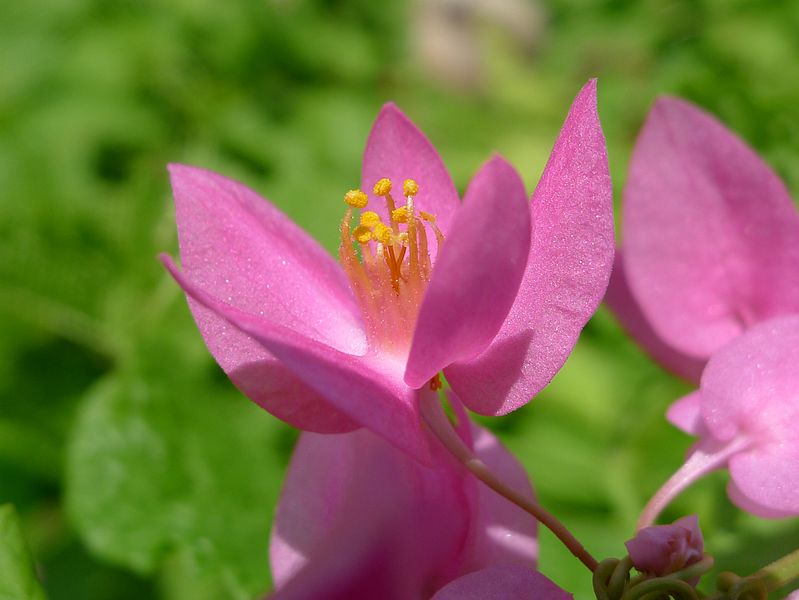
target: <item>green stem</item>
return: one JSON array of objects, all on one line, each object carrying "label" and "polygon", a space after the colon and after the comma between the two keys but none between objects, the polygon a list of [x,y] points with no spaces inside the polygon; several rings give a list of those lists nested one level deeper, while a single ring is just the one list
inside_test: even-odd
[{"label": "green stem", "polygon": [[779,559],[755,573],[752,578],[757,579],[763,582],[769,591],[774,591],[790,583],[799,577],[799,548],[791,553]]},{"label": "green stem", "polygon": [[697,600],[698,596],[696,591],[693,586],[681,580],[668,577],[662,577],[643,582],[636,586],[631,588],[624,597],[624,600],[639,600],[652,593],[665,594],[676,600]]},{"label": "green stem", "polygon": [[709,555],[704,555],[702,559],[688,567],[670,574],[669,577],[670,577],[687,581],[700,577],[712,569],[714,565],[714,558]]}]

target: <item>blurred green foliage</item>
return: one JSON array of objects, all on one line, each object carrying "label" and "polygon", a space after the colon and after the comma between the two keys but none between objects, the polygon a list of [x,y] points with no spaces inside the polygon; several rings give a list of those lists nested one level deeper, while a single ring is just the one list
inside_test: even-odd
[{"label": "blurred green foliage", "polygon": [[15,509],[10,504],[0,505],[0,573],[4,574],[0,582],[0,597],[9,600],[46,600],[43,591],[37,580],[33,562],[27,547]]},{"label": "blurred green foliage", "polygon": [[[500,25],[477,26],[470,41],[483,51],[483,83],[461,88],[428,73],[414,51],[414,4],[360,0],[174,0],[38,0],[8,3],[0,17],[0,237],[0,501],[15,504],[51,600],[252,598],[268,589],[268,529],[295,433],[241,397],[208,356],[179,292],[155,259],[157,251],[177,249],[165,167],[170,160],[197,164],[241,179],[269,197],[332,251],[344,192],[358,181],[360,153],[372,119],[385,100],[395,99],[436,144],[460,188],[493,149],[505,154],[534,186],[573,95],[589,76],[600,78],[600,106],[618,199],[635,135],[654,96],[664,93],[686,96],[715,113],[761,152],[795,192],[799,189],[799,87],[795,71],[799,50],[799,4],[717,0],[621,1],[554,0],[543,5],[544,24],[528,46],[514,44]],[[691,440],[668,427],[661,416],[669,402],[689,389],[651,364],[603,311],[589,326],[569,364],[537,401],[515,414],[489,423],[528,467],[541,498],[598,556],[619,555],[643,502],[677,465]],[[792,546],[799,537],[797,523],[769,523],[746,517],[728,505],[720,474],[684,494],[665,517],[700,511],[708,545],[723,566],[749,572]],[[590,595],[590,581],[550,536],[542,532],[541,569],[583,599]]]}]

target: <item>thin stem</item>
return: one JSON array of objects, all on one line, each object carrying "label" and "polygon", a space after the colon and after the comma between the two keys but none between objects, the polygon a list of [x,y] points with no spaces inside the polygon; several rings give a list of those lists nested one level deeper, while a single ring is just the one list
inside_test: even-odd
[{"label": "thin stem", "polygon": [[531,515],[552,532],[567,548],[579,560],[592,572],[597,568],[598,562],[557,518],[533,500],[511,488],[494,475],[489,469],[464,443],[453,428],[442,408],[437,396],[423,395],[421,399],[422,416],[430,429],[446,448],[461,464],[484,484],[511,502]]},{"label": "thin stem", "polygon": [[682,491],[698,479],[724,465],[730,457],[750,444],[749,440],[743,437],[739,437],[725,443],[716,441],[700,444],[677,471],[671,476],[649,501],[641,513],[636,529],[640,530],[654,524],[662,510]]},{"label": "thin stem", "polygon": [[700,577],[712,569],[715,563],[714,557],[705,554],[701,560],[683,569],[670,574],[670,577],[688,581]]},{"label": "thin stem", "polygon": [[773,591],[782,587],[790,583],[799,577],[799,548],[791,553],[777,560],[755,573],[752,577],[758,579],[764,583],[769,591]]}]

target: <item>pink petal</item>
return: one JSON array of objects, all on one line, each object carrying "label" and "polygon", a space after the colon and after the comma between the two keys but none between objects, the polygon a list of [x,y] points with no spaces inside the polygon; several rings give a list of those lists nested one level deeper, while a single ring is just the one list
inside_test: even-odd
[{"label": "pink petal", "polygon": [[799,362],[799,315],[773,319],[757,325],[725,346],[710,359],[702,378],[702,416],[711,434],[721,439],[740,439],[748,441],[748,447],[730,458],[729,465],[736,492],[740,492],[739,505],[742,497],[766,509],[755,513],[766,517],[771,511],[780,514],[799,514],[799,437],[795,424],[799,421],[799,373],[796,366]]},{"label": "pink petal", "polygon": [[755,501],[740,490],[733,479],[730,479],[727,485],[727,492],[730,499],[737,507],[751,514],[770,519],[774,519],[785,518],[795,516],[796,512],[794,511],[777,510],[770,506],[763,505]]},{"label": "pink petal", "polygon": [[515,299],[525,267],[530,245],[530,220],[523,182],[511,165],[496,155],[478,171],[465,194],[463,206],[454,219],[450,236],[440,252],[422,301],[405,372],[405,383],[417,389],[444,367],[455,361],[470,359],[486,348],[498,331]]},{"label": "pink petal", "polygon": [[612,274],[604,300],[616,315],[624,328],[647,353],[657,362],[668,370],[690,381],[698,383],[703,368],[706,361],[679,352],[664,342],[653,329],[651,325],[641,311],[640,306],[631,293],[626,276],[621,252],[617,251]]},{"label": "pink petal", "polygon": [[531,569],[517,566],[493,566],[459,578],[440,590],[433,596],[432,600],[566,600],[573,599],[572,595],[562,589],[542,574]]},{"label": "pink petal", "polygon": [[632,292],[648,321],[665,342],[681,352],[704,358],[754,323],[779,314],[799,310],[799,217],[782,182],[756,154],[713,117],[685,101],[662,97],[653,108],[635,146],[625,193],[624,222],[625,269]]},{"label": "pink petal", "polygon": [[799,515],[799,439],[793,439],[792,443],[786,442],[769,444],[743,452],[731,458],[729,467],[731,476],[740,495],[736,498],[740,506],[761,517],[770,518]]},{"label": "pink petal", "polygon": [[701,407],[704,420],[711,434],[721,440],[728,440],[741,435],[763,443],[776,442],[787,443],[799,440],[796,428],[799,416],[799,315],[778,318],[759,324],[725,346],[712,357],[706,368],[701,381],[702,400]]},{"label": "pink petal", "polygon": [[401,565],[405,580],[412,582],[414,590],[435,589],[456,575],[464,540],[469,528],[470,499],[463,491],[464,473],[445,455],[430,468],[423,467],[367,431],[338,435],[303,434],[295,451],[284,486],[273,530],[270,554],[274,577],[278,587],[293,577],[336,532],[356,529],[362,521],[387,524],[391,527],[381,526],[382,535],[390,538],[398,555],[410,549]]},{"label": "pink petal", "polygon": [[606,288],[612,265],[614,249],[611,190],[604,139],[596,111],[596,81],[590,81],[580,92],[574,102],[532,199],[532,240],[526,269],[516,300],[498,334],[484,353],[469,361],[456,363],[445,369],[446,378],[468,407],[482,414],[504,414],[528,402],[561,368],[572,349],[582,328],[596,309]]},{"label": "pink petal", "polygon": [[294,374],[352,420],[382,436],[395,445],[423,461],[429,460],[429,448],[419,420],[417,394],[395,379],[374,370],[361,357],[348,354],[310,338],[305,337],[296,331],[233,307],[212,296],[187,279],[167,257],[161,257],[171,274],[190,297],[262,345]]},{"label": "pink petal", "polygon": [[[181,165],[170,165],[182,261],[186,273],[199,287],[244,311],[256,314],[348,353],[362,353],[366,343],[358,310],[340,268],[318,244],[271,204],[243,185],[208,171]],[[323,432],[348,431],[358,425],[337,410],[284,367],[269,351],[252,339],[228,325],[222,318],[195,302],[189,302],[192,312],[209,349],[230,378],[246,395],[278,417],[297,427]]]},{"label": "pink petal", "polygon": [[[478,485],[478,507],[472,528],[477,534],[470,545],[468,563],[480,568],[491,565],[518,565],[535,569],[538,554],[537,521],[524,511],[484,485]],[[493,435],[483,428],[472,425],[475,455],[479,458],[503,481],[518,491],[522,491],[530,497],[534,496],[527,473],[515,457],[503,447]]]},{"label": "pink petal", "polygon": [[275,584],[279,589],[274,595],[268,596],[272,600],[305,600],[321,598],[328,600],[348,600],[360,598],[379,598],[383,600],[419,600],[418,591],[413,589],[414,581],[404,572],[403,567],[411,553],[397,542],[390,521],[367,516],[353,522],[350,527],[333,532],[322,544],[315,547],[309,560],[290,580]]},{"label": "pink petal", "polygon": [[697,391],[690,393],[674,402],[669,408],[667,412],[667,419],[671,424],[687,433],[695,436],[699,436],[707,433],[701,414],[701,392]]},{"label": "pink petal", "polygon": [[[370,195],[370,209],[378,212],[386,219],[385,200],[372,194],[374,183],[383,178],[389,178],[393,184],[392,195],[399,206],[404,203],[402,186],[405,179],[414,179],[419,185],[419,191],[413,202],[417,209],[436,215],[438,225],[445,235],[449,232],[452,219],[459,205],[458,193],[438,153],[421,131],[392,102],[384,105],[373,126],[367,141],[362,166],[362,189]],[[431,258],[435,259],[436,249],[434,244],[430,244]]]}]

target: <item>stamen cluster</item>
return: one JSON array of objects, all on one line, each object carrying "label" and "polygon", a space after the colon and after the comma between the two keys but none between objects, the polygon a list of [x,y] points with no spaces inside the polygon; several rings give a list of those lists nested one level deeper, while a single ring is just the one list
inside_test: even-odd
[{"label": "stamen cluster", "polygon": [[[391,193],[393,186],[391,180],[384,178],[376,182],[373,188],[374,195],[385,199],[388,222],[384,222],[377,212],[365,209],[368,204],[368,195],[359,189],[348,191],[343,198],[348,207],[341,225],[340,261],[350,280],[353,291],[361,307],[370,343],[370,349],[397,354],[405,353],[409,347],[422,295],[432,271],[432,263],[426,227],[430,228],[435,236],[438,251],[445,238],[436,224],[435,215],[414,209],[414,198],[419,192],[419,184],[412,179],[406,179],[403,184],[404,205],[397,206]],[[358,225],[351,229],[354,208],[360,210]]]}]

